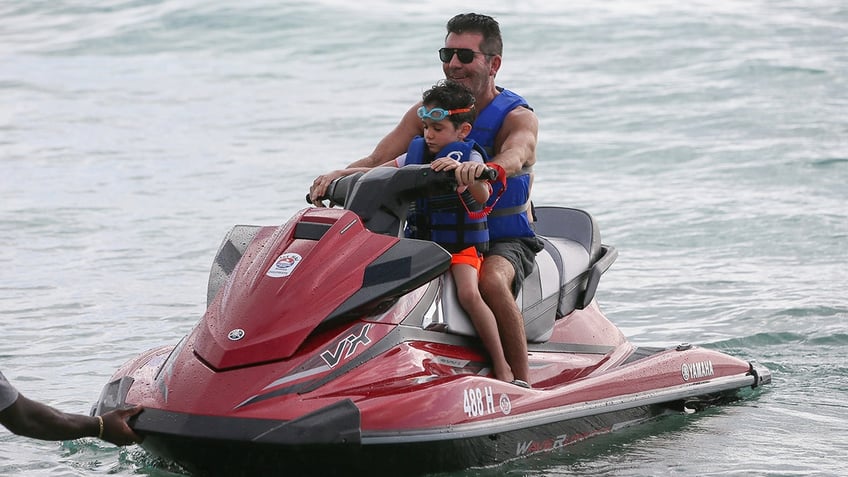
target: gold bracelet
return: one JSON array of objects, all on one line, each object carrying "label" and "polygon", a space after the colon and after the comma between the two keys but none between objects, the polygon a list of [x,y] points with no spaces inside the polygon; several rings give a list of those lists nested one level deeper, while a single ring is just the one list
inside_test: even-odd
[{"label": "gold bracelet", "polygon": [[104,429],[104,422],[103,418],[99,415],[96,416],[99,422],[99,431],[98,438],[102,440],[103,439]]}]

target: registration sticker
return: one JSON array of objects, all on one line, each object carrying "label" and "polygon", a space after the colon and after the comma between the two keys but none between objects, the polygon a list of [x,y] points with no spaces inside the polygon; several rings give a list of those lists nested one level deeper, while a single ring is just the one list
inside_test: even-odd
[{"label": "registration sticker", "polygon": [[303,258],[297,253],[282,253],[277,259],[267,272],[266,275],[270,277],[285,277],[291,274]]},{"label": "registration sticker", "polygon": [[468,417],[476,417],[483,416],[494,413],[495,409],[493,395],[493,391],[491,386],[487,386],[482,388],[473,388],[465,389],[463,395],[463,409]]}]

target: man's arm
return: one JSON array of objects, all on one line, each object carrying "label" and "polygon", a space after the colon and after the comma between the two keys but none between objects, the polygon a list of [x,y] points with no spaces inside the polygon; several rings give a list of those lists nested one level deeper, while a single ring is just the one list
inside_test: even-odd
[{"label": "man's arm", "polygon": [[[406,152],[410,142],[415,136],[422,133],[422,122],[417,116],[417,110],[421,103],[419,102],[412,106],[404,115],[398,125],[379,142],[371,154],[350,164],[347,168],[371,168],[383,165]],[[344,175],[339,169],[317,177],[310,188],[310,200],[317,206],[324,206],[317,199],[325,194],[328,186],[334,180]]]},{"label": "man's arm", "polygon": [[0,422],[15,434],[38,439],[49,440],[66,440],[89,436],[94,437],[99,436],[99,419],[92,417],[75,414],[66,414],[51,407],[19,395],[18,400],[0,413]]},{"label": "man's arm", "polygon": [[422,134],[422,122],[417,115],[417,111],[421,104],[416,102],[404,115],[394,129],[385,136],[377,145],[371,154],[349,165],[348,167],[375,167],[380,166],[406,152],[410,142],[415,136]]},{"label": "man's arm", "polygon": [[84,437],[101,437],[100,419],[104,422],[102,438],[116,445],[125,445],[142,440],[128,426],[125,419],[140,412],[143,408],[139,407],[106,413],[100,418],[79,414],[73,414],[65,413],[42,403],[28,399],[24,395],[19,395],[18,399],[11,405],[0,412],[0,422],[14,434],[44,440],[69,440]]},{"label": "man's arm", "polygon": [[[495,144],[496,155],[490,159],[489,163],[499,164],[505,171],[508,176],[516,175],[525,167],[533,166],[536,161],[535,153],[538,134],[538,120],[534,112],[526,108],[519,107],[511,111],[507,116],[496,137]],[[457,181],[462,185],[470,185],[483,171],[484,165],[471,162],[461,163],[457,171]]]},{"label": "man's arm", "polygon": [[538,120],[535,114],[527,108],[519,107],[510,112],[507,116],[496,138],[496,155],[489,161],[496,163],[505,169],[508,176],[516,175],[525,167],[533,166],[536,161],[535,153],[538,134]]}]

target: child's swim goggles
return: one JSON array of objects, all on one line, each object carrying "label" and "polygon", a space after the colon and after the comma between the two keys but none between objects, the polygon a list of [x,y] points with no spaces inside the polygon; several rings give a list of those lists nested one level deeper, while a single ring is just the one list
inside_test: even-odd
[{"label": "child's swim goggles", "polygon": [[421,106],[417,111],[418,117],[422,119],[430,119],[434,121],[440,121],[453,114],[456,114],[470,112],[472,108],[464,108],[448,110],[434,107],[428,111],[425,106]]}]

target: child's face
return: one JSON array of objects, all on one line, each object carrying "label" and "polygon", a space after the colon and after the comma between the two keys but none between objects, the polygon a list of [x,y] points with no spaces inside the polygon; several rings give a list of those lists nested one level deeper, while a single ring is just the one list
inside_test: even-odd
[{"label": "child's face", "polygon": [[424,137],[428,150],[432,153],[437,153],[446,146],[451,143],[463,140],[467,133],[463,133],[462,129],[456,127],[448,118],[438,121],[434,121],[430,119],[423,119]]}]

